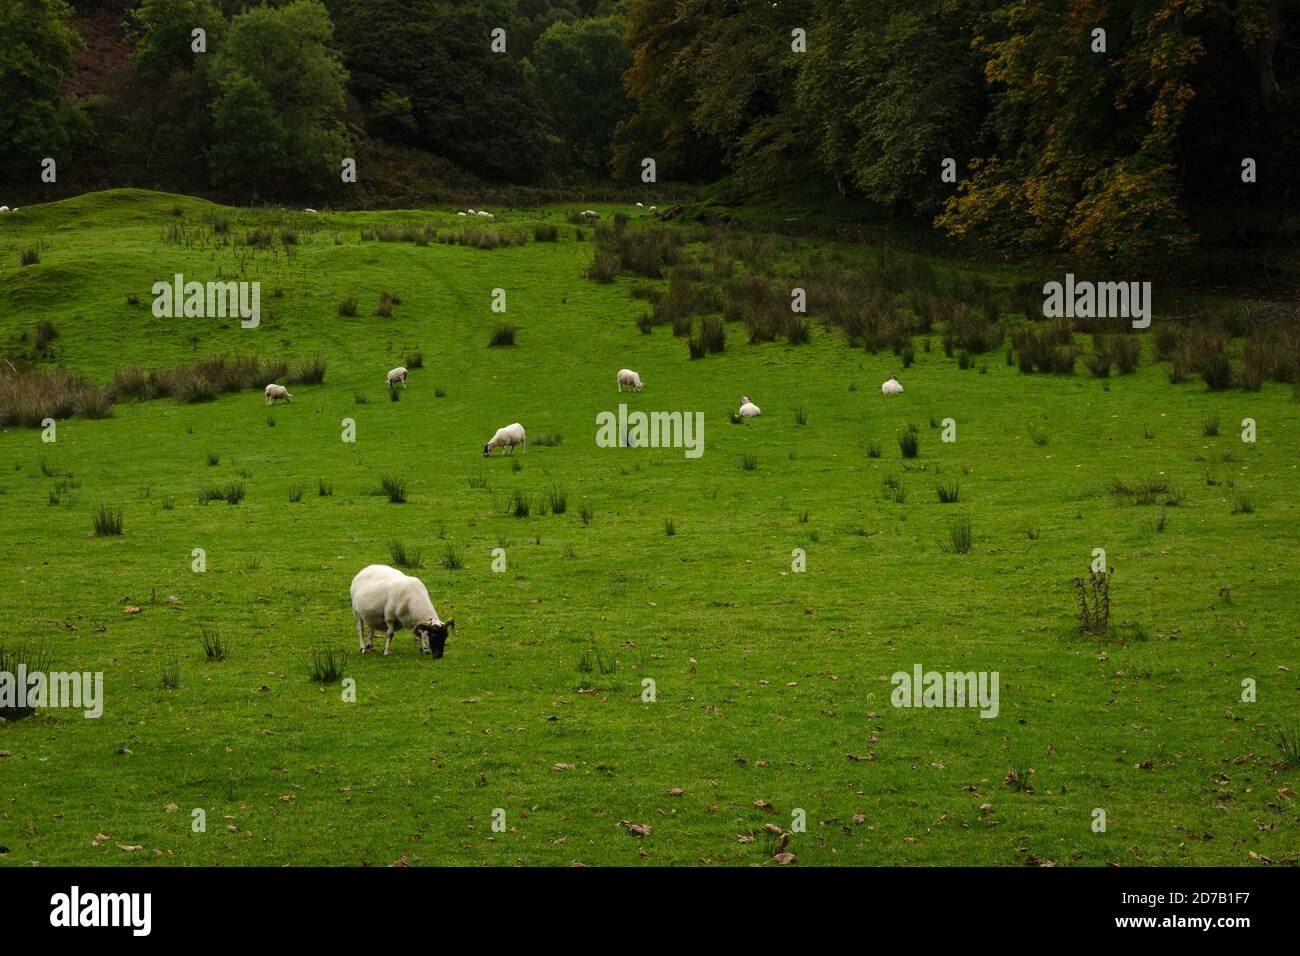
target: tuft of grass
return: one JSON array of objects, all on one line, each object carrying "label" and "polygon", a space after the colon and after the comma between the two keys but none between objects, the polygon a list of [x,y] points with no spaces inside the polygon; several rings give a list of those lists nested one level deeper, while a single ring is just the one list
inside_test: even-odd
[{"label": "tuft of grass", "polygon": [[245,487],[242,481],[235,480],[229,483],[224,489],[221,496],[228,504],[233,505],[239,504],[245,498]]},{"label": "tuft of grass", "polygon": [[266,422],[269,427],[275,427],[277,423],[276,416],[269,412],[266,416]]},{"label": "tuft of grass", "polygon": [[113,507],[101,502],[92,517],[95,536],[123,536],[124,518],[122,509]]},{"label": "tuft of grass", "polygon": [[207,464],[212,467],[220,466],[221,456],[219,453],[208,452],[206,456]]},{"label": "tuft of grass", "polygon": [[304,494],[304,487],[300,484],[296,484],[290,488],[288,495],[289,501],[291,503],[300,503]]},{"label": "tuft of grass", "polygon": [[170,690],[179,689],[181,685],[181,669],[179,657],[173,650],[164,656],[160,669],[160,681],[162,688]]},{"label": "tuft of grass", "polygon": [[1102,637],[1111,635],[1110,615],[1111,609],[1109,588],[1113,568],[1109,571],[1090,571],[1088,578],[1076,577],[1073,581],[1080,604],[1080,624],[1082,632],[1096,636]]},{"label": "tuft of grass", "polygon": [[331,646],[321,645],[312,652],[309,662],[309,675],[311,682],[322,685],[340,682],[344,674],[349,655],[347,651],[338,649]]},{"label": "tuft of grass", "polygon": [[227,660],[229,655],[229,646],[217,630],[210,631],[201,625],[199,641],[205,660],[209,662],[218,662]]},{"label": "tuft of grass", "polygon": [[752,453],[743,453],[741,457],[741,466],[744,471],[755,471],[758,467],[758,462],[757,455]]},{"label": "tuft of grass", "polygon": [[936,482],[936,492],[940,503],[956,503],[959,499],[959,482],[955,479],[941,479]]},{"label": "tuft of grass", "polygon": [[1249,492],[1243,491],[1238,491],[1234,498],[1231,510],[1231,514],[1252,514],[1255,510],[1255,506],[1253,498]]},{"label": "tuft of grass", "polygon": [[510,512],[517,518],[528,518],[532,510],[532,503],[531,496],[527,493],[516,489],[512,494],[510,501],[509,508]]},{"label": "tuft of grass", "polygon": [[1300,723],[1293,722],[1285,725],[1279,725],[1266,733],[1267,738],[1278,750],[1284,767],[1290,769],[1300,768]]},{"label": "tuft of grass", "polygon": [[467,479],[468,485],[471,489],[488,489],[488,479],[485,470],[480,466],[479,473],[469,475]]},{"label": "tuft of grass", "polygon": [[380,317],[391,317],[392,313],[393,307],[400,302],[398,297],[387,291],[381,291],[377,299],[373,314]]},{"label": "tuft of grass", "polygon": [[882,454],[882,448],[878,442],[870,441],[868,445],[867,453],[869,458],[880,458]]},{"label": "tuft of grass", "polygon": [[794,420],[797,425],[802,426],[806,426],[807,422],[807,415],[805,409],[801,406],[797,406],[794,411]]},{"label": "tuft of grass", "polygon": [[323,497],[333,496],[333,485],[322,478],[318,480],[318,496]]},{"label": "tuft of grass", "polygon": [[664,520],[664,531],[666,536],[675,536],[676,532],[675,523],[673,519],[670,517]]},{"label": "tuft of grass", "polygon": [[587,499],[584,498],[579,508],[579,516],[583,525],[589,525],[594,515],[592,507]]},{"label": "tuft of grass", "polygon": [[552,485],[549,494],[549,499],[550,509],[552,513],[557,515],[565,513],[567,510],[568,494],[566,489],[560,486]]},{"label": "tuft of grass", "polygon": [[452,543],[448,543],[444,548],[440,563],[445,570],[454,571],[464,568],[464,555],[462,550],[456,545]]},{"label": "tuft of grass", "polygon": [[[0,673],[17,675],[21,669],[28,673],[49,673],[52,669],[53,657],[42,641],[38,643],[7,648],[0,644]],[[10,721],[18,720],[32,715],[37,709],[25,702],[23,706],[18,706],[16,697],[0,706],[0,718]]]},{"label": "tuft of grass", "polygon": [[1220,420],[1218,414],[1204,417],[1202,420],[1202,436],[1209,437],[1217,436],[1219,433]]},{"label": "tuft of grass", "polygon": [[1045,446],[1049,443],[1050,437],[1046,430],[1039,428],[1031,427],[1029,432],[1031,439],[1035,445],[1040,447]]},{"label": "tuft of grass", "polygon": [[37,264],[41,261],[39,253],[34,248],[27,248],[19,252],[19,260],[22,266],[27,266]]},{"label": "tuft of grass", "polygon": [[561,445],[564,440],[563,435],[558,433],[542,433],[530,439],[530,446],[553,447]]},{"label": "tuft of grass", "polygon": [[515,345],[518,331],[517,327],[510,323],[505,322],[497,324],[493,329],[488,342],[488,347],[506,347]]},{"label": "tuft of grass", "polygon": [[358,312],[358,307],[355,298],[350,297],[340,302],[338,309],[339,316],[351,318],[356,317]]},{"label": "tuft of grass", "polygon": [[902,457],[906,459],[915,459],[919,453],[919,437],[918,432],[915,426],[909,426],[906,430],[899,434],[898,439],[898,443]]},{"label": "tuft of grass", "polygon": [[948,541],[940,546],[945,553],[966,554],[970,552],[972,541],[971,522],[968,516],[962,515],[948,518],[947,523]]},{"label": "tuft of grass", "polygon": [[390,502],[396,504],[407,502],[405,479],[388,476],[382,476],[380,483],[380,493],[388,497]]},{"label": "tuft of grass", "polygon": [[389,544],[391,560],[396,567],[408,569],[417,569],[423,566],[423,553],[421,548],[407,544],[399,539],[392,539]]}]

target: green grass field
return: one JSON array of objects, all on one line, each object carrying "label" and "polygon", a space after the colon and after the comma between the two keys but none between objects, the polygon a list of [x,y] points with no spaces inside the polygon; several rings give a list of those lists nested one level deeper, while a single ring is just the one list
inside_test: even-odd
[{"label": "green grass field", "polygon": [[[768,864],[799,809],[808,825],[787,838],[798,864],[1118,865],[1295,862],[1300,778],[1267,736],[1300,710],[1297,454],[1300,408],[1287,385],[1210,393],[1200,384],[1171,385],[1148,347],[1136,375],[1023,375],[995,350],[964,371],[937,346],[905,370],[888,350],[873,355],[815,324],[810,345],[749,344],[731,324],[726,351],[695,362],[666,326],[639,334],[629,278],[602,285],[583,277],[593,251],[557,209],[497,213],[496,229],[524,229],[540,218],[560,226],[562,240],[496,249],[360,240],[363,227],[410,222],[459,228],[454,211],[309,215],[223,208],[183,197],[118,190],[24,210],[0,221],[0,336],[10,345],[44,318],[54,321],[56,361],[101,383],[121,366],[171,367],[216,353],[328,362],[324,384],[291,386],[294,403],[269,409],[254,390],[198,404],[120,401],[112,419],[59,421],[55,443],[22,426],[0,433],[0,645],[45,645],[56,669],[104,672],[104,716],[53,708],[0,726],[0,863],[11,865],[462,864]],[[389,562],[393,538],[423,549],[422,577],[441,616],[458,622],[443,659],[432,660],[402,631],[390,656],[358,654],[347,586],[361,566]],[[178,272],[198,281],[234,277],[262,281],[262,325],[152,316],[150,287]],[[704,455],[689,461],[680,449],[598,448],[594,416],[622,402],[637,410],[704,412]],[[923,668],[1000,673],[1000,713],[892,707],[890,676]],[[1082,636],[1073,583],[1098,547],[1113,567],[1111,639]],[[563,442],[485,461],[483,442],[512,420]],[[357,700],[308,678],[318,648],[347,649]],[[232,239],[259,225],[301,230],[295,247],[213,243],[211,219],[229,218]],[[1139,505],[1111,493],[1111,482],[1166,478],[1176,504]],[[504,505],[515,490],[540,496],[566,490],[566,513],[514,517]],[[398,403],[389,400],[383,374],[417,350],[425,357]],[[124,510],[124,535],[94,537],[91,516],[102,502]],[[244,501],[199,503],[201,487],[241,479]],[[970,553],[945,551],[951,516],[970,517]],[[228,660],[207,663],[199,647],[203,627],[230,644]],[[487,348],[491,328],[504,318],[520,328],[515,347]],[[614,374],[625,365],[642,373],[645,392],[617,395]],[[919,426],[920,456],[905,462],[896,439],[910,422]],[[406,480],[406,504],[373,494],[384,475]],[[762,418],[731,424],[742,392],[763,407]],[[390,319],[370,315],[381,289],[400,297]],[[935,478],[959,481],[959,502],[940,504]],[[886,400],[878,385],[893,373],[907,390]],[[161,674],[174,655],[181,686],[165,690]],[[492,313],[492,289],[505,289],[508,313]],[[1240,440],[1245,417],[1257,421],[1258,442]],[[464,556],[458,571],[440,565],[448,547]],[[1241,702],[1244,679],[1257,681],[1258,702]],[[794,548],[806,549],[806,572],[791,573]],[[344,418],[356,420],[356,443],[341,441]],[[493,572],[493,548],[504,548],[508,570]],[[930,423],[955,419],[955,443]],[[206,832],[192,831],[192,810],[206,811]]]}]

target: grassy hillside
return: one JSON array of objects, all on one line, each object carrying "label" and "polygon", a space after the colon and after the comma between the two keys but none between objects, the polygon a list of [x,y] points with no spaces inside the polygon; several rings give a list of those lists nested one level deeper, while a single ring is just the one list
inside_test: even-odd
[{"label": "grassy hillside", "polygon": [[[640,335],[632,279],[600,285],[583,277],[593,249],[558,208],[527,214],[494,209],[501,232],[557,224],[561,240],[497,248],[361,240],[363,229],[412,223],[457,230],[467,222],[444,210],[318,215],[224,208],[182,197],[118,190],[33,208],[0,219],[0,340],[16,349],[40,320],[55,323],[54,360],[103,383],[125,364],[167,368],[215,353],[328,362],[324,384],[291,386],[295,401],[270,409],[250,390],[198,404],[120,401],[112,419],[60,421],[54,444],[21,426],[0,433],[0,579],[7,583],[0,646],[45,645],[56,669],[105,672],[104,716],[52,709],[0,727],[0,862],[53,864],[768,863],[796,808],[808,819],[787,845],[800,864],[1238,864],[1295,858],[1297,769],[1286,767],[1265,731],[1295,721],[1300,700],[1297,457],[1300,411],[1287,385],[1208,393],[1200,384],[1173,385],[1148,351],[1133,376],[1024,376],[994,351],[963,371],[936,346],[904,371],[895,355],[848,348],[839,334],[816,326],[809,345],[749,344],[733,322],[725,351],[695,362],[666,326]],[[423,549],[422,577],[441,616],[459,624],[441,661],[420,655],[404,631],[390,656],[358,655],[347,585],[364,564],[389,562],[393,538]],[[150,287],[178,272],[198,281],[235,277],[262,281],[262,325],[152,316]],[[891,674],[927,669],[1000,672],[1000,713],[891,707]],[[596,446],[595,416],[622,403],[648,411],[704,411],[704,451]],[[1113,637],[1084,638],[1072,578],[1086,574],[1095,547],[1113,564]],[[312,653],[349,648],[356,703],[307,677]],[[526,454],[483,460],[482,443],[510,421],[523,422],[533,443]],[[506,507],[514,491],[544,497],[566,491],[566,512],[517,518]],[[1146,507],[1110,492],[1113,480],[1167,479],[1173,490]],[[396,403],[389,400],[383,374],[418,350],[425,359]],[[91,515],[101,502],[124,509],[123,536],[94,537]],[[950,517],[970,517],[971,552],[946,552]],[[206,662],[197,643],[203,627],[231,644],[229,660]],[[241,503],[198,502],[201,488],[241,481]],[[491,328],[504,318],[520,328],[515,347],[487,348]],[[904,461],[895,439],[911,423],[919,427],[920,456]],[[385,475],[406,480],[405,505],[373,493]],[[616,394],[615,372],[639,369],[645,392]],[[762,418],[730,423],[742,392],[763,407]],[[390,319],[369,314],[382,290],[400,297]],[[936,478],[960,482],[959,502],[939,503]],[[907,391],[885,400],[878,385],[896,373]],[[164,690],[161,675],[175,655],[181,686]],[[277,234],[269,248],[243,242],[257,227]],[[1258,703],[1241,703],[1243,679],[1258,681]],[[1257,420],[1258,442],[1240,441],[1244,417]],[[492,289],[505,289],[507,315],[491,312]],[[792,549],[806,549],[807,572],[791,573]],[[941,442],[942,419],[956,420],[956,442]],[[207,832],[191,832],[193,809],[206,811]],[[356,420],[356,443],[341,441],[344,418]],[[1092,832],[1095,807],[1107,811],[1107,832]],[[206,550],[207,571],[192,572],[193,549]],[[465,560],[458,571],[441,566],[449,548]],[[492,571],[493,549],[504,548],[508,570]],[[643,679],[655,681],[657,701],[642,702]],[[508,832],[491,832],[498,807]]]}]

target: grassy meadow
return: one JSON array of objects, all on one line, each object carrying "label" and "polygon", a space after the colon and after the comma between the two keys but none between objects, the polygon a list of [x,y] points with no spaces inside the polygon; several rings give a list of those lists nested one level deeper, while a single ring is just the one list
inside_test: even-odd
[{"label": "grassy meadow", "polygon": [[[22,352],[42,320],[55,327],[37,367],[59,364],[102,385],[123,367],[172,368],[216,354],[327,365],[323,383],[289,385],[294,401],[268,408],[259,389],[193,402],[119,399],[111,418],[61,418],[54,443],[18,423],[0,432],[0,647],[46,649],[56,670],[104,672],[104,716],[54,709],[0,724],[1,865],[764,864],[784,849],[800,865],[1228,864],[1295,861],[1300,773],[1269,736],[1300,713],[1299,408],[1289,384],[1211,391],[1195,379],[1175,385],[1153,353],[1161,300],[1133,375],[1024,374],[1004,356],[1010,340],[960,366],[934,333],[916,338],[910,368],[890,349],[855,348],[814,317],[808,343],[747,342],[743,325],[726,321],[726,349],[692,361],[686,336],[635,324],[667,279],[588,279],[595,236],[560,207],[496,213],[482,229],[527,235],[527,243],[493,248],[361,238],[366,230],[467,227],[452,211],[322,214],[226,208],[189,198],[124,189],[21,210],[0,220],[0,340]],[[417,653],[410,632],[399,633],[390,656],[358,654],[347,586],[361,566],[391,562],[394,540],[415,552],[439,615],[458,622],[441,661]],[[172,277],[261,281],[262,323],[153,316],[151,286]],[[1000,713],[892,707],[890,676],[923,668],[1000,673]],[[704,450],[597,447],[595,416],[620,404],[647,411],[704,412]],[[1086,575],[1097,547],[1112,567],[1110,632],[1082,634],[1074,578]],[[873,251],[787,237],[773,242],[777,271],[836,254],[851,262]],[[308,675],[314,654],[345,650],[356,702]],[[517,420],[528,429],[528,452],[482,457],[494,429]],[[392,402],[383,375],[418,352],[424,361]],[[92,516],[102,504],[122,511],[122,535],[95,536]],[[614,373],[626,365],[643,375],[644,392],[617,394]],[[954,519],[970,519],[970,552],[954,552],[949,531]],[[981,272],[996,290],[1047,277]],[[237,483],[243,499],[200,501],[202,490]],[[762,407],[761,418],[732,423],[741,393]],[[487,346],[501,321],[519,328],[514,346]],[[226,660],[205,660],[204,631],[228,645]],[[919,454],[903,459],[898,437],[915,424]],[[385,478],[405,484],[404,504],[377,492]],[[936,482],[958,483],[957,502],[940,503]],[[906,392],[885,399],[879,384],[894,373]],[[398,298],[388,317],[372,314],[382,291]],[[708,258],[691,226],[685,253]],[[1242,441],[1242,419],[1255,419],[1258,441]],[[536,241],[536,226],[556,226],[558,241]],[[1245,679],[1257,681],[1257,702],[1241,701]],[[533,504],[528,518],[513,513],[517,493]],[[805,549],[806,572],[792,572],[793,549]],[[506,313],[493,313],[493,289],[505,290]]]}]

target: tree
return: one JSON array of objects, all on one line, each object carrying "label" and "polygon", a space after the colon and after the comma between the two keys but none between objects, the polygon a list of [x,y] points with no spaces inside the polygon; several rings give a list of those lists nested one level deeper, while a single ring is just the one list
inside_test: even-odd
[{"label": "tree", "polygon": [[572,162],[593,171],[605,172],[610,161],[615,128],[628,116],[629,104],[623,89],[623,75],[631,65],[632,57],[624,42],[626,27],[622,19],[610,17],[552,24],[537,41],[531,59],[537,74],[537,88],[549,112],[550,126],[561,138]]},{"label": "tree", "polygon": [[132,12],[136,37],[133,58],[140,73],[157,78],[166,78],[175,70],[193,71],[198,57],[193,48],[193,29],[204,29],[208,53],[217,49],[226,27],[226,21],[212,0],[142,0],[140,6]]},{"label": "tree", "polygon": [[510,0],[355,0],[343,13],[339,34],[345,62],[352,76],[351,89],[367,109],[367,129],[375,135],[428,149],[492,178],[523,181],[535,179],[544,171],[543,107],[525,68],[508,53],[493,53],[490,46],[494,28],[506,29],[508,51],[515,24]]},{"label": "tree", "polygon": [[337,177],[348,148],[341,121],[347,74],[331,47],[332,25],[325,7],[317,0],[296,0],[280,8],[256,7],[236,17],[230,24],[228,37],[213,62],[212,77],[217,94],[212,107],[215,141],[208,151],[213,182],[275,190],[323,188]]},{"label": "tree", "polygon": [[61,95],[62,80],[73,71],[73,55],[81,40],[69,25],[71,10],[63,0],[0,0],[0,145],[0,175],[36,182],[40,172],[39,161],[46,156],[60,157],[84,126],[78,109]]}]

